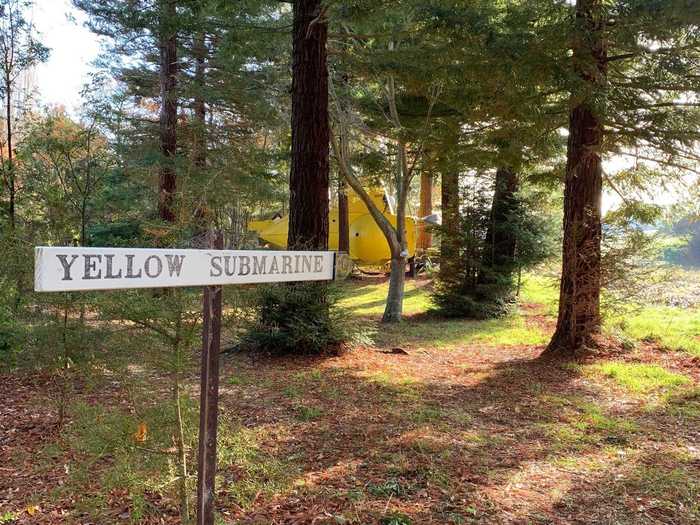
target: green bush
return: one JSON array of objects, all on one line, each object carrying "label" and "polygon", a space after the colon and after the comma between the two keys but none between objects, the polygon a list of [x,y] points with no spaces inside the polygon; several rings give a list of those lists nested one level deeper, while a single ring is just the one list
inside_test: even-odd
[{"label": "green bush", "polygon": [[7,368],[15,368],[22,342],[25,338],[25,332],[21,325],[17,322],[9,309],[4,305],[0,304],[0,369]]},{"label": "green bush", "polygon": [[440,316],[450,318],[465,318],[482,320],[502,317],[511,314],[518,301],[511,286],[483,285],[478,285],[468,289],[461,287],[446,286],[439,282],[435,285],[432,299],[437,312]]},{"label": "green bush", "polygon": [[313,354],[338,353],[351,336],[348,324],[342,318],[342,313],[337,304],[337,292],[332,286],[316,283],[295,283],[263,286],[259,286],[254,300],[255,320],[242,338],[241,347],[273,354]]}]

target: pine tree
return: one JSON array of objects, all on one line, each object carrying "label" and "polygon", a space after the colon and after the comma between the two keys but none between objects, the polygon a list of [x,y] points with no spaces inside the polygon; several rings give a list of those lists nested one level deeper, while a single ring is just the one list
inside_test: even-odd
[{"label": "pine tree", "polygon": [[329,132],[327,55],[326,44],[328,31],[325,9],[321,0],[297,0],[294,4],[292,74],[292,151],[290,181],[290,214],[287,246],[291,249],[327,249],[328,243],[329,181]]},{"label": "pine tree", "polygon": [[[595,336],[601,327],[600,298],[602,282],[601,244],[602,234],[601,202],[604,181],[612,182],[602,167],[603,155],[611,153],[633,156],[643,163],[682,169],[698,158],[693,150],[700,131],[697,106],[682,100],[687,93],[697,88],[697,62],[700,43],[696,30],[700,7],[672,1],[658,3],[632,0],[609,3],[598,0],[577,0],[573,28],[574,45],[572,61],[574,75],[570,83],[570,116],[565,187],[563,261],[557,329],[547,349],[548,353],[570,355],[595,344]],[[613,188],[643,188],[655,179],[645,180],[638,172],[616,178]]]}]

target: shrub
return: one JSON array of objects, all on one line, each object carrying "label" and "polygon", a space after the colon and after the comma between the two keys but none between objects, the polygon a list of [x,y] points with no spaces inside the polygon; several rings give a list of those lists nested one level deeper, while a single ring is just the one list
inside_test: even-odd
[{"label": "shrub", "polygon": [[243,337],[241,347],[273,354],[313,354],[338,353],[350,336],[350,331],[337,304],[337,294],[335,289],[327,284],[311,283],[296,283],[259,286],[254,300],[255,320]]}]

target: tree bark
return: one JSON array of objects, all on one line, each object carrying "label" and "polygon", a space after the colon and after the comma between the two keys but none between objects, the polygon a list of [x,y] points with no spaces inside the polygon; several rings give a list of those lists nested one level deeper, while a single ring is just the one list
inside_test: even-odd
[{"label": "tree bark", "polygon": [[16,184],[14,166],[12,139],[12,119],[11,111],[12,89],[12,83],[8,77],[5,81],[6,117],[6,130],[7,136],[8,158],[7,165],[9,198],[8,215],[11,231],[14,232],[16,227]]},{"label": "tree bark", "polygon": [[518,205],[516,195],[518,188],[518,177],[514,170],[506,167],[497,168],[494,194],[489,225],[487,231],[487,244],[483,254],[481,267],[479,271],[479,283],[484,284],[494,284],[498,282],[500,275],[509,274],[514,270],[514,263],[516,252],[516,241],[517,237],[512,220]]},{"label": "tree bark", "polygon": [[395,255],[392,249],[391,269],[388,294],[384,313],[381,322],[390,323],[398,322],[402,320],[402,312],[407,258],[399,254]]},{"label": "tree bark", "polygon": [[321,0],[296,0],[293,7],[292,122],[292,152],[290,182],[290,212],[288,238],[289,249],[328,249],[329,180],[329,148],[328,79],[326,42],[327,38],[327,26]]},{"label": "tree bark", "polygon": [[[207,51],[204,31],[199,31],[195,37],[194,45],[195,65],[194,82],[195,88],[193,108],[194,112],[194,140],[192,158],[194,169],[198,178],[202,178],[206,169],[207,155],[207,147],[206,106],[204,93],[206,82],[206,65]],[[196,203],[194,212],[195,228],[195,235],[200,237],[204,235],[208,228],[208,217],[209,213],[205,201],[205,195],[199,195],[200,201]]]},{"label": "tree bark", "polygon": [[341,175],[338,182],[338,233],[339,237],[338,244],[338,251],[342,252],[349,253],[349,244],[350,240],[349,231],[349,207],[347,191],[347,184]]},{"label": "tree bark", "polygon": [[174,26],[176,18],[175,0],[161,0],[160,9],[160,32],[159,37],[160,59],[160,95],[161,101],[159,130],[160,134],[160,148],[161,158],[159,170],[159,199],[158,210],[160,219],[169,223],[176,223],[175,200],[177,185],[175,162],[177,146],[177,96],[176,92],[178,67],[177,60],[177,34]]},{"label": "tree bark", "polygon": [[[433,173],[425,169],[421,174],[420,183],[420,198],[419,217],[423,218],[433,214],[432,201]],[[428,230],[428,225],[424,222],[418,223],[418,233],[417,246],[418,250],[423,252],[432,247],[432,235]]]},{"label": "tree bark", "polygon": [[440,252],[439,280],[447,285],[456,284],[459,280],[461,264],[460,248],[461,222],[459,207],[460,203],[459,176],[457,172],[449,167],[444,161],[441,168],[441,194],[442,220]]},{"label": "tree bark", "polygon": [[571,356],[579,350],[594,345],[593,337],[600,329],[601,247],[601,221],[602,175],[601,152],[604,130],[603,124],[607,50],[605,35],[605,16],[603,0],[578,0],[576,7],[577,38],[574,45],[573,64],[580,79],[580,88],[572,91],[565,186],[563,260],[557,328],[545,352]]}]

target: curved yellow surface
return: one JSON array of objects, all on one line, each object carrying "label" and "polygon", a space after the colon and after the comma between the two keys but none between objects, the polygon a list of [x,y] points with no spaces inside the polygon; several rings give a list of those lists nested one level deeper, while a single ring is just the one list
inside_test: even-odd
[{"label": "curved yellow surface", "polygon": [[[387,241],[366,207],[359,197],[350,191],[348,202],[348,209],[350,236],[350,257],[356,262],[369,265],[382,264],[390,260],[390,253]],[[266,241],[276,248],[287,248],[288,223],[289,217],[285,216],[279,219],[264,221],[251,221],[248,225],[249,230],[257,232],[260,238]],[[338,221],[338,207],[329,210],[329,250],[338,250],[339,225]],[[415,255],[416,241],[416,222],[411,218],[406,218],[406,234],[409,257]],[[372,199],[379,209],[384,210],[384,214],[395,227],[396,221],[396,216],[390,213],[388,205],[384,202],[384,193],[380,190],[376,190],[369,193]]]},{"label": "curved yellow surface", "polygon": [[[371,214],[364,214],[350,224],[350,255],[352,259],[367,264],[381,264],[391,259],[390,249],[387,241]],[[416,222],[411,218],[406,218],[406,228],[405,232],[409,257],[415,255],[416,239]],[[396,227],[396,215],[385,214],[391,224]]]}]

